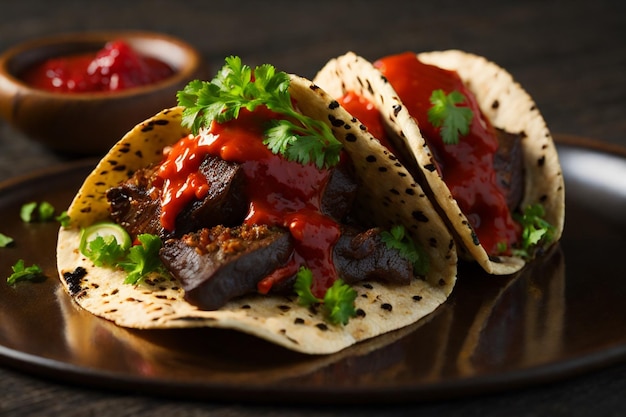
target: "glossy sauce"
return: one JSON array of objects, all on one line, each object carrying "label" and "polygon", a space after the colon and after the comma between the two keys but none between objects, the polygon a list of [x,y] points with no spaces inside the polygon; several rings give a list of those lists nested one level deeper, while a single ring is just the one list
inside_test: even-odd
[{"label": "glossy sauce", "polygon": [[53,92],[75,93],[117,91],[158,82],[174,74],[173,70],[169,65],[154,58],[141,55],[131,48],[126,42],[118,40],[107,43],[101,51],[72,55],[49,59],[27,70],[21,77],[28,84],[34,87]]},{"label": "glossy sauce", "polygon": [[[482,245],[489,254],[495,255],[500,253],[499,244],[506,243],[509,249],[519,240],[520,226],[513,220],[503,193],[496,181],[496,173],[493,166],[494,156],[499,146],[495,130],[482,114],[474,96],[464,84],[456,72],[446,70],[420,62],[414,53],[409,52],[384,58],[374,64],[389,81],[410,113],[416,120],[425,139],[433,152],[443,179],[469,221]],[[430,99],[432,91],[441,88],[447,95],[456,89],[468,99],[462,104],[470,108],[474,115],[468,135],[459,138],[459,144],[449,145],[443,143],[440,133],[440,128],[434,127],[428,120],[427,112],[432,105]]]},{"label": "glossy sauce", "polygon": [[290,263],[259,283],[258,291],[266,294],[275,283],[292,275],[303,265],[312,270],[314,279],[312,291],[316,296],[321,297],[337,278],[332,258],[332,249],[340,234],[340,225],[320,211],[323,192],[330,176],[330,170],[320,169],[311,164],[303,165],[274,154],[262,143],[264,126],[268,121],[280,117],[261,106],[253,112],[242,110],[238,119],[221,124],[213,123],[208,132],[184,138],[173,147],[163,162],[157,174],[163,186],[161,223],[165,229],[173,231],[177,214],[190,202],[205,195],[206,180],[198,180],[198,168],[205,155],[216,155],[227,161],[240,163],[246,178],[246,194],[249,200],[249,209],[244,222],[248,224],[263,224],[288,228],[294,240],[296,248]]}]

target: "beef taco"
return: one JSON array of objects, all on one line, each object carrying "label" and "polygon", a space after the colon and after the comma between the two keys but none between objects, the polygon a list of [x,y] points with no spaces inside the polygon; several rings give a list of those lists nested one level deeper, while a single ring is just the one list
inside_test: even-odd
[{"label": "beef taco", "polygon": [[482,57],[457,50],[414,54],[409,52],[382,58],[373,63],[351,52],[329,61],[313,81],[338,100],[364,123],[380,123],[370,131],[398,156],[427,193],[455,236],[461,257],[476,260],[489,274],[512,274],[560,238],[564,223],[564,184],[556,148],[545,122],[531,98],[507,71]]},{"label": "beef taco", "polygon": [[276,71],[267,64],[253,70],[231,56],[212,82],[194,81],[178,94],[180,106],[163,111],[130,130],[97,165],[84,182],[68,209],[70,224],[60,229],[57,249],[59,274],[64,289],[81,307],[120,326],[143,329],[201,327],[227,328],[245,332],[305,354],[333,353],[360,341],[412,324],[435,310],[450,294],[456,278],[457,255],[452,236],[421,189],[403,165],[321,89],[306,79]]}]

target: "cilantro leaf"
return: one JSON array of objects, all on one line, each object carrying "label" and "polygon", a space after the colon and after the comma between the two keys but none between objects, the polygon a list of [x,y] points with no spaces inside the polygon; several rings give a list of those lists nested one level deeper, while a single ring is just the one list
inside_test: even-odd
[{"label": "cilantro leaf", "polygon": [[326,320],[332,324],[348,324],[349,318],[356,315],[355,302],[357,295],[356,291],[351,287],[340,279],[335,281],[333,284],[326,292],[322,300],[313,295],[311,289],[313,278],[312,272],[309,268],[301,267],[298,271],[294,285],[294,289],[299,298],[299,304],[309,307],[316,305],[321,304],[324,312]]},{"label": "cilantro leaf", "polygon": [[61,224],[61,226],[66,227],[68,227],[70,223],[70,218],[67,211],[63,211],[62,213],[55,217],[55,220]]},{"label": "cilantro leaf", "polygon": [[7,279],[7,283],[12,286],[18,282],[25,281],[39,282],[45,280],[46,276],[44,274],[42,270],[38,265],[34,264],[30,266],[26,267],[23,259],[19,259],[12,267],[13,272]]},{"label": "cilantro leaf", "polygon": [[113,235],[109,235],[105,236],[98,236],[87,243],[85,250],[81,252],[91,260],[98,267],[106,266],[111,267],[115,267],[121,259],[123,259],[125,255],[125,250],[117,241]]},{"label": "cilantro leaf", "polygon": [[28,223],[32,222],[34,219],[35,210],[37,206],[37,202],[30,202],[21,206],[20,213],[20,218],[21,218],[23,222]]},{"label": "cilantro leaf", "polygon": [[162,241],[157,235],[141,234],[137,236],[140,244],[131,247],[125,260],[117,264],[128,273],[124,283],[129,284],[136,284],[148,274],[155,271],[163,272],[164,268],[158,255],[159,251],[162,246]]},{"label": "cilantro leaf", "polygon": [[469,131],[469,127],[473,118],[473,114],[472,110],[466,107],[460,107],[456,105],[466,102],[466,97],[460,91],[455,90],[446,95],[443,90],[439,89],[433,91],[429,100],[433,106],[428,111],[428,119],[433,126],[441,128],[441,134],[444,144],[458,144],[460,136],[466,135]]},{"label": "cilantro leaf", "polygon": [[310,269],[301,266],[296,276],[296,280],[294,284],[294,289],[299,298],[299,301],[301,305],[308,307],[321,303],[323,300],[318,298],[313,295],[311,290],[313,277]]},{"label": "cilantro leaf", "polygon": [[401,225],[395,225],[388,231],[381,232],[381,237],[384,243],[390,248],[397,249],[404,258],[408,260],[413,264],[414,272],[419,275],[426,275],[430,265],[428,256],[424,250],[419,246],[415,242],[406,232],[406,229]]},{"label": "cilantro leaf", "polygon": [[14,239],[13,238],[2,233],[0,233],[0,247],[6,247],[10,245],[14,242]]},{"label": "cilantro leaf", "polygon": [[46,201],[38,203],[39,202],[30,202],[23,205],[20,210],[20,217],[24,223],[29,223],[38,221],[40,222],[44,222],[54,219],[55,209],[53,205]]},{"label": "cilantro leaf", "polygon": [[286,159],[305,164],[312,162],[319,168],[334,166],[339,162],[339,155],[342,145],[335,137],[327,124],[301,114],[294,109],[289,92],[290,77],[284,72],[278,72],[273,66],[266,64],[256,67],[253,71],[248,65],[243,65],[239,57],[231,56],[226,58],[224,65],[211,82],[195,80],[186,85],[184,89],[177,93],[178,104],[184,106],[182,124],[197,134],[202,127],[208,127],[214,121],[220,123],[236,119],[242,108],[251,111],[264,104],[270,110],[285,116],[285,119],[273,121],[265,132],[264,144],[274,153],[283,155]]},{"label": "cilantro leaf", "polygon": [[324,297],[324,308],[328,316],[328,320],[333,324],[341,324],[346,325],[351,317],[355,316],[356,312],[354,303],[357,296],[356,291],[340,279],[335,281],[331,287],[327,291]]},{"label": "cilantro leaf", "polygon": [[526,206],[522,214],[516,213],[514,218],[522,225],[522,230],[520,247],[516,248],[513,253],[518,256],[526,258],[532,257],[536,249],[541,246],[549,244],[553,241],[555,228],[550,223],[543,219],[545,215],[545,208],[540,204]]}]

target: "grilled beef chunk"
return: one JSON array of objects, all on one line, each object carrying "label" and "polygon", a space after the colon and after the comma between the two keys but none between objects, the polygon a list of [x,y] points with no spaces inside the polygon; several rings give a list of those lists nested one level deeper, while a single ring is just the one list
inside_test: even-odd
[{"label": "grilled beef chunk", "polygon": [[289,232],[285,229],[262,226],[251,226],[244,225],[231,228],[219,226],[188,234],[179,239],[168,239],[159,253],[162,262],[180,283],[184,290],[186,300],[201,309],[210,310],[219,309],[228,301],[236,297],[255,292],[257,283],[277,268],[287,262],[293,250],[293,243]]},{"label": "grilled beef chunk", "polygon": [[160,204],[160,192],[151,186],[154,169],[142,169],[135,172],[131,178],[119,186],[111,188],[107,192],[106,196],[110,204],[110,214],[113,220],[120,225],[131,235],[134,240],[138,234],[147,233],[157,235],[164,237],[168,234],[161,225],[160,220],[161,207]]},{"label": "grilled beef chunk", "polygon": [[351,209],[356,195],[358,185],[353,165],[349,159],[344,156],[338,165],[336,165],[332,172],[324,190],[321,203],[321,212],[338,221],[340,221],[347,216]]},{"label": "grilled beef chunk", "polygon": [[199,168],[200,173],[204,175],[209,185],[209,191],[203,199],[195,201],[186,207],[177,217],[175,235],[179,236],[206,227],[211,227],[219,225],[234,226],[242,223],[248,209],[248,200],[245,193],[245,175],[239,164],[225,161],[216,156],[207,156]]},{"label": "grilled beef chunk", "polygon": [[[381,281],[403,285],[408,285],[414,276],[413,264],[401,255],[397,249],[390,248],[382,241],[380,228],[372,228],[360,232],[356,229],[344,227],[342,234],[333,249],[333,262],[338,275],[345,283],[352,284],[365,280]],[[293,293],[293,285],[296,279],[295,275],[274,284],[271,290],[273,293],[286,294]]]},{"label": "grilled beef chunk", "polygon": [[229,226],[241,223],[246,214],[248,202],[245,195],[244,184],[245,179],[243,171],[238,164],[224,161],[218,157],[207,156],[200,166],[199,170],[207,179],[209,186],[208,194],[201,200],[188,204],[177,217],[174,231],[170,233],[162,228],[160,221],[161,208],[160,203],[160,190],[152,186],[154,170],[145,169],[137,171],[129,180],[117,187],[111,188],[107,193],[107,198],[110,202],[112,219],[126,229],[133,238],[142,233],[156,234],[164,238],[175,236],[179,237],[186,233],[205,227],[210,227],[220,224]]},{"label": "grilled beef chunk", "polygon": [[499,145],[498,150],[494,157],[494,168],[496,171],[497,182],[506,197],[509,209],[513,212],[517,210],[523,197],[524,191],[524,172],[522,142],[521,144],[522,135],[510,133],[499,129],[497,130]]},{"label": "grilled beef chunk", "polygon": [[372,228],[362,232],[358,232],[352,229],[345,230],[335,245],[333,254],[335,267],[339,275],[346,283],[351,284],[363,280],[372,280],[389,282],[404,285],[408,285],[413,277],[413,266],[411,262],[400,255],[399,251],[388,246],[381,238],[381,230],[377,228]]}]

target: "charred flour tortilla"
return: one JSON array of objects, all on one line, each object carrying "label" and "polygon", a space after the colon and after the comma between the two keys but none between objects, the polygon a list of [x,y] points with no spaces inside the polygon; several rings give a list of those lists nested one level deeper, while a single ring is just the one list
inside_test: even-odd
[{"label": "charred flour tortilla", "polygon": [[186,302],[180,284],[172,278],[154,274],[136,285],[124,284],[124,271],[96,267],[79,252],[80,228],[108,218],[108,203],[105,196],[106,190],[129,178],[135,170],[161,160],[162,149],[190,133],[181,126],[182,108],[178,107],[163,111],[137,126],[122,138],[101,161],[85,181],[68,210],[72,225],[60,230],[57,249],[58,269],[64,289],[84,309],[121,326],[144,329],[202,327],[229,328],[252,334],[292,350],[310,354],[322,354],[335,352],[361,341],[408,325],[427,315],[446,300],[452,289],[456,278],[457,255],[453,239],[428,199],[404,167],[370,135],[360,129],[355,120],[327,94],[309,81],[291,75],[290,93],[303,114],[328,122],[351,156],[357,173],[365,186],[360,190],[356,207],[363,207],[364,213],[383,227],[401,223],[425,249],[430,259],[430,270],[424,279],[415,278],[409,286],[397,286],[374,282],[361,282],[353,286],[358,293],[356,304],[358,314],[343,327],[325,323],[322,314],[298,304],[296,297],[251,295],[231,301],[217,311],[203,311]]},{"label": "charred flour tortilla", "polygon": [[[512,133],[521,134],[524,172],[524,192],[520,207],[541,203],[545,209],[545,220],[554,226],[554,242],[560,238],[564,223],[564,185],[556,148],[545,122],[530,96],[515,82],[510,74],[500,67],[482,57],[457,50],[416,54],[421,62],[457,72],[466,86],[473,92],[483,113],[496,128]],[[478,262],[489,274],[509,274],[520,270],[526,263],[524,259],[514,256],[489,256],[477,240],[468,220],[437,171],[426,168],[433,165],[433,155],[421,133],[415,118],[411,116],[393,88],[382,75],[369,61],[351,52],[328,62],[313,81],[334,97],[341,97],[347,92],[353,91],[369,100],[377,107],[398,151],[411,156],[418,172],[413,172],[440,210],[455,236],[463,255]]]}]

